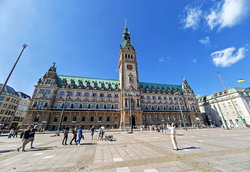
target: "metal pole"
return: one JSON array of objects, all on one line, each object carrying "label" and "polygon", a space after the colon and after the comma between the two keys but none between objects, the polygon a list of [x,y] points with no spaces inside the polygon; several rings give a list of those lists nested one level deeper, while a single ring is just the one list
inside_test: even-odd
[{"label": "metal pole", "polygon": [[131,133],[133,133],[133,129],[132,116],[132,106],[131,108],[132,104],[132,94],[130,94],[130,117],[131,129]]},{"label": "metal pole", "polygon": [[62,122],[65,109],[65,105],[69,94],[68,95],[69,89],[68,87],[67,92],[66,99],[64,101],[63,105],[63,109],[62,109],[60,117],[60,121],[58,129],[59,131],[61,128]]},{"label": "metal pole", "polygon": [[7,78],[0,91],[0,95],[1,95],[4,89],[7,84],[7,83],[15,68],[24,50],[28,45],[26,44],[24,44],[22,49],[16,61],[9,74]]},{"label": "metal pole", "polygon": [[[242,118],[239,113],[231,97],[229,93],[228,92],[226,93],[232,104],[236,112],[238,119],[239,117],[242,121]],[[226,91],[227,89],[226,85],[225,85],[223,80],[220,74],[220,72],[217,72],[218,75],[223,86]]]},{"label": "metal pole", "polygon": [[182,117],[182,122],[183,120],[185,130],[187,131],[187,128],[185,123],[183,114],[180,104],[179,100],[177,99],[181,113]]}]

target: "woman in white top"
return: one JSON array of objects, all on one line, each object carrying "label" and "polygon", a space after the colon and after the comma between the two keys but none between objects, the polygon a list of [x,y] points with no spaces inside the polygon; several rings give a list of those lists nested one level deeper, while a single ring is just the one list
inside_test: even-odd
[{"label": "woman in white top", "polygon": [[172,123],[171,127],[168,123],[167,127],[170,131],[170,135],[171,139],[174,149],[175,150],[179,150],[176,139],[176,130],[175,125],[176,124]]}]

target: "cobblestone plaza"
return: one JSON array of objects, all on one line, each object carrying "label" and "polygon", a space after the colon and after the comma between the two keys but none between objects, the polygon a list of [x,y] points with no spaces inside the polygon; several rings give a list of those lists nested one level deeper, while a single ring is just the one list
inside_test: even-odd
[{"label": "cobblestone plaza", "polygon": [[236,129],[232,130],[214,129],[189,129],[188,131],[182,130],[177,130],[177,140],[181,150],[177,151],[173,151],[170,136],[154,131],[136,131],[132,134],[127,134],[123,132],[106,132],[107,135],[112,134],[117,141],[101,141],[97,139],[97,134],[95,135],[94,140],[90,140],[90,133],[85,133],[85,139],[80,146],[72,145],[62,146],[62,136],[50,137],[52,134],[37,134],[34,145],[36,149],[30,149],[28,144],[25,152],[17,152],[16,147],[21,144],[21,140],[18,138],[7,139],[7,137],[0,137],[0,171],[95,171],[116,172],[142,171],[146,172],[185,171],[249,171],[250,167],[250,143],[249,129]]}]

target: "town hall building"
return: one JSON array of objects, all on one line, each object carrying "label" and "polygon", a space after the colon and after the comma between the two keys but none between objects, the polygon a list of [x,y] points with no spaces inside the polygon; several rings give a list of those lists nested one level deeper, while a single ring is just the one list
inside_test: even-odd
[{"label": "town hall building", "polygon": [[120,48],[118,68],[119,70],[119,80],[104,79],[100,79],[85,77],[78,77],[58,74],[55,64],[52,65],[42,78],[40,78],[35,88],[26,117],[23,123],[24,127],[35,124],[40,126],[45,129],[55,129],[68,127],[81,126],[86,129],[93,125],[97,127],[101,125],[107,128],[124,128],[132,126],[134,127],[144,125],[144,126],[165,124],[174,122],[179,126],[193,126],[203,124],[203,122],[194,93],[185,78],[182,84],[178,85],[152,83],[144,82],[140,82],[138,73],[137,54],[135,49],[131,42],[130,34],[127,27],[125,27]]}]

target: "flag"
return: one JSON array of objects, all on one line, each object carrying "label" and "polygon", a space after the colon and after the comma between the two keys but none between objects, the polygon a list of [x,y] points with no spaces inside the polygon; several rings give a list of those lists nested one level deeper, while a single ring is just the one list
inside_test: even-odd
[{"label": "flag", "polygon": [[246,81],[244,79],[240,79],[236,81],[238,82],[238,83]]}]

